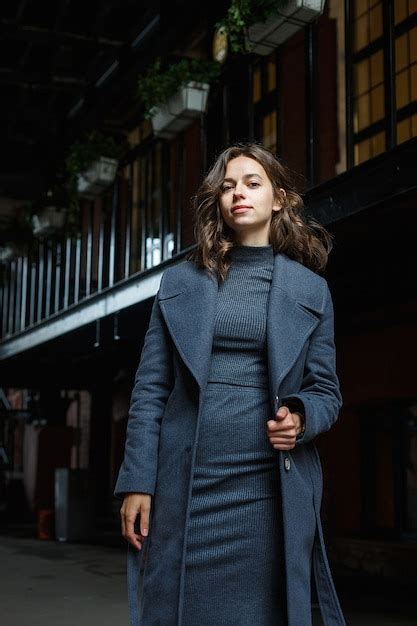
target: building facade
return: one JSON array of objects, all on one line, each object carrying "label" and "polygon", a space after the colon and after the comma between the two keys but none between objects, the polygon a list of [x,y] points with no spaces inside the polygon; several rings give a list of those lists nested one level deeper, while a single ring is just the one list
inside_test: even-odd
[{"label": "building facade", "polygon": [[[359,572],[377,573],[386,577],[415,576],[417,525],[417,388],[413,365],[417,339],[417,297],[412,268],[415,264],[417,129],[417,0],[327,0],[318,18],[297,23],[292,34],[265,54],[226,54],[219,81],[210,89],[207,110],[171,139],[162,139],[153,133],[151,122],[127,108],[120,124],[129,139],[129,154],[120,164],[115,182],[96,198],[83,200],[80,234],[39,239],[30,255],[20,254],[2,263],[0,368],[3,391],[3,510],[11,514],[22,490],[31,512],[51,506],[51,493],[42,493],[37,475],[47,471],[39,451],[55,446],[59,450],[48,471],[59,465],[88,470],[94,478],[95,519],[118,521],[118,506],[111,494],[122,458],[130,392],[152,304],[164,268],[181,260],[194,245],[191,197],[217,152],[234,140],[258,140],[275,151],[296,173],[307,211],[334,234],[334,244],[326,274],[334,299],[337,360],[344,403],[337,425],[317,441],[323,462],[325,493],[322,512],[333,564]],[[172,7],[144,21],[138,37],[155,27],[155,37],[144,40],[141,62],[149,65],[156,56],[212,58],[216,23],[224,14],[230,3],[215,3],[199,16],[193,15],[191,4],[181,2],[185,24],[175,38],[170,25]],[[133,79],[131,58],[128,70],[112,79],[114,92]],[[91,127],[94,116],[83,112],[83,106],[73,114]],[[106,115],[110,116],[113,103],[110,98]]]}]

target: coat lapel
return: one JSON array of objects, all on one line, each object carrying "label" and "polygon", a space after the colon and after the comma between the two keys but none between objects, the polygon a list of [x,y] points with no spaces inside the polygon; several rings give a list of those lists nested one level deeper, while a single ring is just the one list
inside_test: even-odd
[{"label": "coat lapel", "polygon": [[[277,253],[274,258],[274,266],[267,312],[267,332],[269,379],[272,393],[277,393],[280,384],[295,362],[302,349],[304,344],[319,322],[319,314],[323,311],[324,299],[319,277],[311,271],[282,253]],[[215,321],[218,283],[203,270],[199,269],[191,262],[185,262],[177,266],[177,274],[172,276],[172,281],[163,280],[158,297],[161,309],[170,334],[180,356],[202,390],[205,386],[209,372]]]}]

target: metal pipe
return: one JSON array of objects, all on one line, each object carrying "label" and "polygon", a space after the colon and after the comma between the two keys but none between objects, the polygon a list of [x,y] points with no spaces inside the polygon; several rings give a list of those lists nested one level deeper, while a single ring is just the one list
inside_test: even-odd
[{"label": "metal pipe", "polygon": [[382,3],[383,19],[384,57],[384,81],[386,132],[386,150],[392,149],[397,144],[396,119],[396,104],[395,81],[395,30],[394,3],[390,0]]},{"label": "metal pipe", "polygon": [[353,55],[352,51],[353,13],[353,0],[345,0],[345,90],[346,130],[346,159],[347,169],[351,169],[354,165],[353,119]]}]

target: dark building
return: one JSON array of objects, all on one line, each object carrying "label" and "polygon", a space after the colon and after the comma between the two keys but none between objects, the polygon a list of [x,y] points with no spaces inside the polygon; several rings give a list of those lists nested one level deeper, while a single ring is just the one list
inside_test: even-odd
[{"label": "dark building", "polygon": [[[1,405],[1,507],[5,519],[20,517],[24,501],[29,516],[52,508],[52,474],[56,466],[88,470],[93,485],[95,525],[117,527],[119,505],[111,496],[122,456],[130,392],[152,303],[164,267],[178,262],[194,245],[190,200],[214,155],[232,140],[256,139],[273,149],[297,172],[307,210],[335,236],[326,275],[334,298],[337,356],[344,403],[337,425],[318,441],[324,468],[325,492],[322,513],[334,565],[393,578],[416,577],[417,525],[417,386],[414,363],[417,346],[417,283],[413,277],[416,260],[417,194],[417,2],[413,0],[319,0],[317,16],[282,17],[279,42],[246,54],[229,51],[221,67],[221,76],[209,89],[207,109],[167,139],[156,135],[135,96],[137,78],[159,57],[174,64],[182,57],[212,59],[215,24],[225,16],[229,2],[211,2],[195,11],[194,3],[108,2],[101,0],[82,5],[72,0],[37,11],[31,1],[1,8],[2,43],[0,123],[4,140],[0,164],[1,270],[1,339],[0,343]],[[127,137],[130,149],[120,162],[115,181],[100,194],[81,201],[80,234],[60,233],[31,240],[28,252],[14,220],[23,214],[22,207],[48,189],[70,143],[91,129]],[[216,39],[217,52],[222,49],[222,37]]]}]

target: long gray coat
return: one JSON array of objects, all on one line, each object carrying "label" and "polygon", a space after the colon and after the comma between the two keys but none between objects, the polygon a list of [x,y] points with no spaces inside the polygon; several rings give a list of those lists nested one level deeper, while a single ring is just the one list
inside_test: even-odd
[{"label": "long gray coat", "polygon": [[[199,431],[199,420],[210,364],[218,283],[190,260],[165,269],[153,306],[132,394],[124,459],[113,494],[120,499],[127,492],[144,492],[152,495],[150,531],[141,551],[128,546],[128,585],[131,626],[181,626],[182,621],[187,533],[194,461]],[[320,514],[322,491],[322,476],[320,460],[313,439],[333,425],[338,416],[342,401],[336,369],[333,306],[331,295],[325,279],[281,252],[275,258],[267,315],[268,366],[272,417],[280,406],[302,401],[306,422],[305,434],[291,451],[279,451],[277,469],[281,479],[286,579],[288,626],[311,626],[310,576],[312,563],[321,613],[325,626],[346,626],[334,586],[325,549]],[[143,584],[140,616],[137,601],[138,584]],[[145,564],[143,576],[139,574],[141,564]],[[207,611],[214,600],[208,598]]]}]

